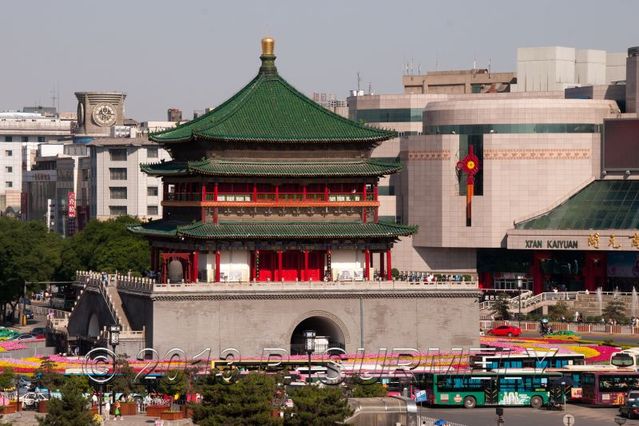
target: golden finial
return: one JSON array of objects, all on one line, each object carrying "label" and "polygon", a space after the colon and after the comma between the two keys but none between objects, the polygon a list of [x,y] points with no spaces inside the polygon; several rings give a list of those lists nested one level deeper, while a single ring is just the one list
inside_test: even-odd
[{"label": "golden finial", "polygon": [[261,40],[262,46],[262,55],[274,55],[274,39],[270,37],[266,37]]}]

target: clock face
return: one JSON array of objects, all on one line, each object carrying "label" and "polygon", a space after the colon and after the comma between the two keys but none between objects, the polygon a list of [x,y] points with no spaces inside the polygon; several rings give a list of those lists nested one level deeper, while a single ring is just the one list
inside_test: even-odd
[{"label": "clock face", "polygon": [[116,121],[116,113],[114,109],[111,105],[107,104],[99,104],[94,107],[92,114],[92,117],[95,123],[101,127],[105,127],[114,125]]}]

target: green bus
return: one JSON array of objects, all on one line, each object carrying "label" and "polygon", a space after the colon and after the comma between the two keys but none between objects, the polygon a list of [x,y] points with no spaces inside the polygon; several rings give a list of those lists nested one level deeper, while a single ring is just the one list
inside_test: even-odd
[{"label": "green bus", "polygon": [[551,381],[562,378],[560,373],[522,372],[505,373],[491,372],[446,373],[439,374],[433,373],[419,374],[417,378],[417,389],[415,400],[426,404],[448,406],[462,406],[469,408],[488,406],[530,406],[534,408],[540,408],[548,404],[550,393]]}]

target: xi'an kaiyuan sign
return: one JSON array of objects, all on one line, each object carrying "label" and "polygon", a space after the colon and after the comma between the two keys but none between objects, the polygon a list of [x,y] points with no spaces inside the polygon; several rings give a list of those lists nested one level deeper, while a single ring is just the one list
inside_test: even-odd
[{"label": "xi'an kaiyuan sign", "polygon": [[623,251],[639,250],[639,232],[635,232],[631,234],[623,233],[614,233],[606,234],[598,232],[592,232],[592,233],[580,235],[556,236],[546,236],[520,235],[513,233],[508,234],[508,249],[566,250],[589,250],[614,251],[618,250]]}]

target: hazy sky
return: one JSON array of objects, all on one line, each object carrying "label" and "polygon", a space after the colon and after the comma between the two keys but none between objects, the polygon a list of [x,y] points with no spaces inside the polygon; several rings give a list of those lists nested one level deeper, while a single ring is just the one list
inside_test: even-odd
[{"label": "hazy sky", "polygon": [[5,1],[0,10],[0,110],[15,110],[33,104],[52,105],[51,95],[54,88],[59,88],[61,110],[75,111],[75,91],[114,90],[127,92],[126,115],[139,120],[164,120],[169,106],[183,109],[185,118],[191,118],[193,110],[217,105],[238,90],[256,74],[259,66],[260,40],[265,34],[276,38],[277,65],[281,75],[303,92],[324,91],[345,99],[349,90],[357,87],[356,73],[361,72],[363,90],[371,83],[375,93],[401,93],[401,77],[408,61],[423,71],[471,68],[475,59],[478,67],[487,67],[490,59],[492,71],[515,71],[516,47],[557,45],[625,52],[629,46],[639,45],[639,0],[490,0],[480,1],[276,0],[266,1],[112,0],[104,2],[84,0],[38,1]]}]

